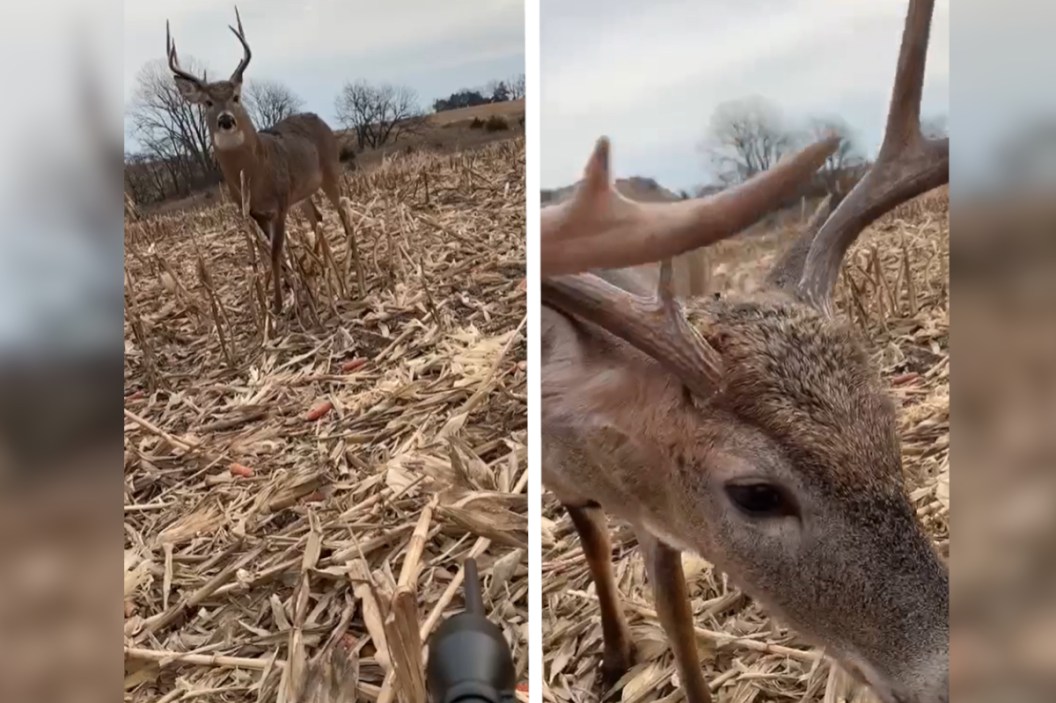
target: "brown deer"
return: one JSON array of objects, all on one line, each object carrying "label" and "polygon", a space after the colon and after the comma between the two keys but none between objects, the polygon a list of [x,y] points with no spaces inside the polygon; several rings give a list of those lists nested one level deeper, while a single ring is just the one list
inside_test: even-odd
[{"label": "brown deer", "polygon": [[[934,0],[910,0],[883,145],[873,167],[829,217],[818,217],[773,267],[766,291],[748,296],[678,300],[671,293],[671,257],[736,232],[794,189],[772,186],[782,178],[805,182],[836,145],[832,139],[814,146],[783,165],[711,200],[665,204],[631,203],[611,190],[607,143],[600,141],[574,199],[543,211],[542,356],[543,482],[565,507],[579,535],[599,600],[604,643],[602,679],[610,687],[633,662],[634,652],[612,574],[605,513],[628,522],[635,531],[684,690],[690,703],[712,700],[700,667],[680,556],[684,549],[700,554],[807,639],[822,646],[887,703],[927,703],[948,701],[948,570],[921,526],[905,489],[894,408],[852,327],[833,316],[831,298],[845,252],[866,226],[901,203],[949,181],[948,141],[923,138],[918,117]],[[655,295],[625,267],[662,260]]]},{"label": "brown deer", "polygon": [[321,189],[338,213],[348,241],[361,293],[365,292],[365,282],[348,213],[341,206],[341,175],[337,137],[317,114],[303,113],[292,115],[263,130],[256,129],[242,101],[243,74],[252,57],[236,6],[237,29],[229,27],[243,47],[243,57],[228,80],[210,82],[182,70],[179,66],[175,45],[166,22],[168,64],[181,95],[189,102],[203,107],[205,118],[224,180],[234,201],[242,203],[242,177],[249,189],[249,213],[270,240],[274,311],[282,312],[281,263],[287,212],[297,206],[315,231],[317,251],[326,246],[319,226],[323,217],[312,201],[312,195]]}]

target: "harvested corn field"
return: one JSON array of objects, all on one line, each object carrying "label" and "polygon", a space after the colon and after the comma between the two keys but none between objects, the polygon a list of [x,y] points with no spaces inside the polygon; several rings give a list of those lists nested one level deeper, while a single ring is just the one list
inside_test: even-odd
[{"label": "harvested corn field", "polygon": [[[897,208],[864,231],[846,257],[836,293],[837,307],[858,327],[898,406],[903,460],[911,498],[927,529],[947,555],[949,510],[948,193],[944,187]],[[817,650],[775,620],[702,559],[684,553],[683,558],[704,674],[716,700],[720,703],[874,701],[872,693],[857,686]],[[543,631],[545,699],[562,703],[597,700],[603,647],[599,608],[588,567],[572,522],[551,495],[544,493],[543,540]],[[614,576],[637,652],[637,662],[616,685],[614,698],[629,703],[684,700],[668,640],[656,616],[651,592],[633,532],[619,521],[610,521],[614,551]],[[749,292],[757,287],[778,253],[791,241],[798,227],[748,232],[710,248],[713,290]]]},{"label": "harvested corn field", "polygon": [[[403,154],[347,180],[348,203],[367,289],[361,290],[336,211],[322,207],[327,246],[317,249],[309,225],[291,214],[288,228],[285,311],[277,321],[269,311],[268,265],[255,224],[233,202],[185,215],[149,217],[126,222],[124,585],[125,701],[252,701],[411,700],[404,692],[422,690],[420,644],[444,617],[462,609],[462,561],[475,555],[483,577],[486,609],[512,644],[519,680],[527,680],[527,591],[524,142],[518,139],[455,155]],[[339,677],[345,698],[328,698],[327,686]]]}]

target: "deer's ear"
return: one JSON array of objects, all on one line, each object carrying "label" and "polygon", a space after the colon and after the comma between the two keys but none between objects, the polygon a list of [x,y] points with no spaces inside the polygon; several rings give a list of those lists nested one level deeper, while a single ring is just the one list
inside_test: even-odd
[{"label": "deer's ear", "polygon": [[194,104],[201,104],[206,101],[207,95],[201,84],[178,76],[174,76],[174,80],[179,91],[182,97],[187,101]]},{"label": "deer's ear", "polygon": [[[629,436],[646,435],[659,430],[654,424],[676,422],[686,411],[688,394],[680,381],[653,361],[636,352],[616,349],[605,340],[587,333],[560,314],[544,306],[541,315],[543,371],[542,392],[544,423],[606,427]],[[648,408],[650,412],[642,413],[641,408]]]}]

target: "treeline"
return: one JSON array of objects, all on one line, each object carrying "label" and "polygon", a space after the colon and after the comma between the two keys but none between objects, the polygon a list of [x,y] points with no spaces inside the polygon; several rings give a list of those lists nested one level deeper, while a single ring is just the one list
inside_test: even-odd
[{"label": "treeline", "polygon": [[[832,195],[834,205],[845,196],[864,173],[869,163],[859,144],[853,129],[840,117],[813,117],[801,125],[787,120],[777,105],[760,97],[749,97],[720,104],[712,114],[706,134],[699,147],[718,182],[699,188],[698,195],[707,195],[744,181],[761,172],[770,169],[785,155],[829,134],[840,136],[840,145],[809,184],[793,197]],[[944,115],[924,119],[922,125],[927,137],[946,134],[946,121]]]},{"label": "treeline", "polygon": [[473,89],[462,89],[445,98],[436,99],[433,103],[434,112],[439,112],[523,99],[525,95],[525,77],[523,73],[511,79],[503,81],[493,81],[481,88]]},{"label": "treeline", "polygon": [[[139,149],[125,154],[125,190],[137,204],[149,204],[186,196],[221,182],[218,166],[211,152],[211,140],[202,107],[187,103],[180,94],[165,61],[157,60],[145,64],[138,75],[135,88],[126,112],[126,130],[139,145]],[[356,80],[343,85],[335,100],[336,128],[347,130],[354,138],[345,142],[341,150],[342,161],[351,163],[362,150],[379,148],[417,131],[425,125],[426,112],[416,92],[409,87]],[[249,79],[243,88],[243,102],[257,129],[261,130],[304,109],[304,101],[288,87],[278,81]],[[432,104],[436,111],[524,98],[524,74],[508,80],[494,81],[479,89],[460,91]],[[186,69],[199,75],[204,75],[203,67],[189,57],[182,60]]]}]

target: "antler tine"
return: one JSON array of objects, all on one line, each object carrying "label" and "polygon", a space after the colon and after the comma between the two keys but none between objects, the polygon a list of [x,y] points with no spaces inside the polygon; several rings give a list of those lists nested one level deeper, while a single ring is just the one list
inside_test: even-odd
[{"label": "antler tine", "polygon": [[573,198],[559,205],[544,208],[541,214],[542,237],[548,241],[542,252],[542,271],[544,275],[568,274],[595,268],[616,268],[654,262],[705,246],[733,235],[755,222],[812,176],[838,146],[838,137],[829,137],[807,147],[766,171],[711,198],[663,203],[639,203],[624,197],[612,186],[609,169],[609,144],[606,138],[599,139],[587,166],[584,179]]},{"label": "antler tine", "polygon": [[595,324],[622,339],[662,364],[698,397],[707,398],[717,389],[721,378],[721,357],[687,321],[673,293],[670,258],[662,263],[656,295],[650,299],[629,294],[592,274],[568,275],[544,279],[542,286],[542,298],[546,304]]},{"label": "antler tine", "polygon": [[251,60],[252,54],[249,46],[245,38],[244,32],[237,6],[235,7],[237,30],[229,25],[229,27],[241,44],[244,51],[244,56],[235,70],[232,74],[231,81],[237,83],[241,83],[243,78],[243,73]]},{"label": "antler tine", "polygon": [[587,166],[585,176],[573,199],[542,211],[542,236],[549,240],[543,250],[543,274],[576,274],[587,269],[617,267],[662,261],[656,294],[651,298],[636,297],[591,274],[561,275],[543,280],[542,297],[546,304],[597,325],[661,363],[695,394],[705,398],[715,391],[721,379],[721,358],[686,320],[673,290],[671,257],[726,238],[755,222],[809,178],[838,146],[838,138],[830,137],[810,146],[741,185],[711,199],[658,204],[633,202],[619,194],[612,186],[609,167],[609,143],[600,138]]},{"label": "antler tine", "polygon": [[197,84],[201,84],[202,80],[192,74],[185,71],[179,67],[176,46],[171,34],[169,21],[166,19],[166,44],[169,68],[175,75],[179,77]]},{"label": "antler tine", "polygon": [[920,106],[934,0],[910,0],[903,35],[884,139],[875,163],[814,235],[798,285],[801,296],[823,310],[829,310],[832,294],[846,251],[865,227],[900,204],[949,181],[949,139],[925,139],[920,128]]}]

